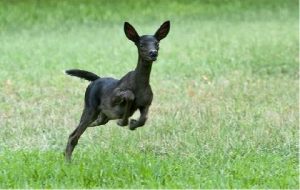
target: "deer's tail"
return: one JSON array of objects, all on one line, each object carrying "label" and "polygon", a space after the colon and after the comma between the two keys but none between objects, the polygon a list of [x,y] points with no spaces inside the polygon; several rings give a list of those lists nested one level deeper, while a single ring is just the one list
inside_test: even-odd
[{"label": "deer's tail", "polygon": [[70,70],[66,70],[65,73],[69,75],[74,76],[90,81],[94,81],[98,79],[99,78],[100,78],[99,76],[91,72],[77,69],[72,69]]}]

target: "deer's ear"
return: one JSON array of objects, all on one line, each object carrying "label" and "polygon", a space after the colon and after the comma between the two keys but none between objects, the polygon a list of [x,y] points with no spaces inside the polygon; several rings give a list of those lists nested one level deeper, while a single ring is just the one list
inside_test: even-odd
[{"label": "deer's ear", "polygon": [[127,22],[125,22],[124,25],[124,31],[128,39],[134,42],[134,43],[138,43],[138,42],[140,38],[138,34],[132,25],[131,25]]},{"label": "deer's ear", "polygon": [[167,22],[164,22],[156,32],[154,35],[156,39],[160,41],[162,39],[166,37],[169,32],[170,28],[170,21],[165,21]]}]

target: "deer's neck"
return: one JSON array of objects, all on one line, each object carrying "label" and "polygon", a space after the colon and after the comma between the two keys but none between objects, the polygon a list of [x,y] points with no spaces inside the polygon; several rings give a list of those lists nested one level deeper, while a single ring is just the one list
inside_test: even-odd
[{"label": "deer's neck", "polygon": [[149,85],[151,69],[152,67],[152,61],[148,61],[144,60],[139,56],[138,61],[137,68],[136,66],[135,73],[136,71],[135,78],[136,84],[140,86],[145,86]]}]

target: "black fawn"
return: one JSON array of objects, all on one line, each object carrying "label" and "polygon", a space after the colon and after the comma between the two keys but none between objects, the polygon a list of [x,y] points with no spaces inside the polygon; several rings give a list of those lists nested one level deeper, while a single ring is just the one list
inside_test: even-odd
[{"label": "black fawn", "polygon": [[[123,77],[120,80],[108,77],[102,78],[93,73],[87,71],[74,69],[65,71],[67,74],[91,81],[85,92],[85,102],[83,112],[79,123],[76,129],[70,134],[65,152],[65,156],[67,161],[71,160],[72,153],[80,137],[88,127],[92,127],[105,124],[110,120],[118,119],[117,125],[124,126],[129,125],[129,129],[133,130],[144,125],[147,119],[147,114],[153,98],[151,87],[149,82],[152,64],[157,59],[160,39],[161,40],[166,37],[170,29],[170,22],[166,20],[155,33],[154,35],[147,35],[139,36],[135,29],[127,22],[124,23],[124,30],[128,39],[134,42],[138,50],[138,62],[135,70],[129,72]],[[140,116],[138,120],[132,119],[128,122],[129,119],[137,109],[140,111]]]}]

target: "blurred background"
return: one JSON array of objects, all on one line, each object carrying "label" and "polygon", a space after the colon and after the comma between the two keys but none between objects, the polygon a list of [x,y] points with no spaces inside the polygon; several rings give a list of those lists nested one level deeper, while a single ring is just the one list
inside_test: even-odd
[{"label": "blurred background", "polygon": [[[0,174],[0,188],[44,187],[49,188],[91,187],[206,188],[297,188],[299,184],[298,174],[299,76],[299,2],[295,0],[156,0],[149,1],[143,0],[76,0],[72,1],[62,0],[0,0],[0,160],[4,172]],[[137,51],[133,43],[126,38],[122,27],[125,21],[130,22],[140,34],[153,34],[166,19],[172,21],[169,35],[161,41],[159,58],[152,67],[151,83],[154,94],[154,99],[146,126],[134,132],[116,126],[114,121],[105,126],[86,130],[74,152],[75,166],[68,168],[63,163],[62,155],[68,136],[78,123],[83,105],[84,91],[89,82],[66,76],[62,71],[75,68],[91,71],[102,77],[109,76],[119,78],[136,67]],[[60,172],[71,168],[71,174]],[[128,170],[118,170],[125,166]]]}]

